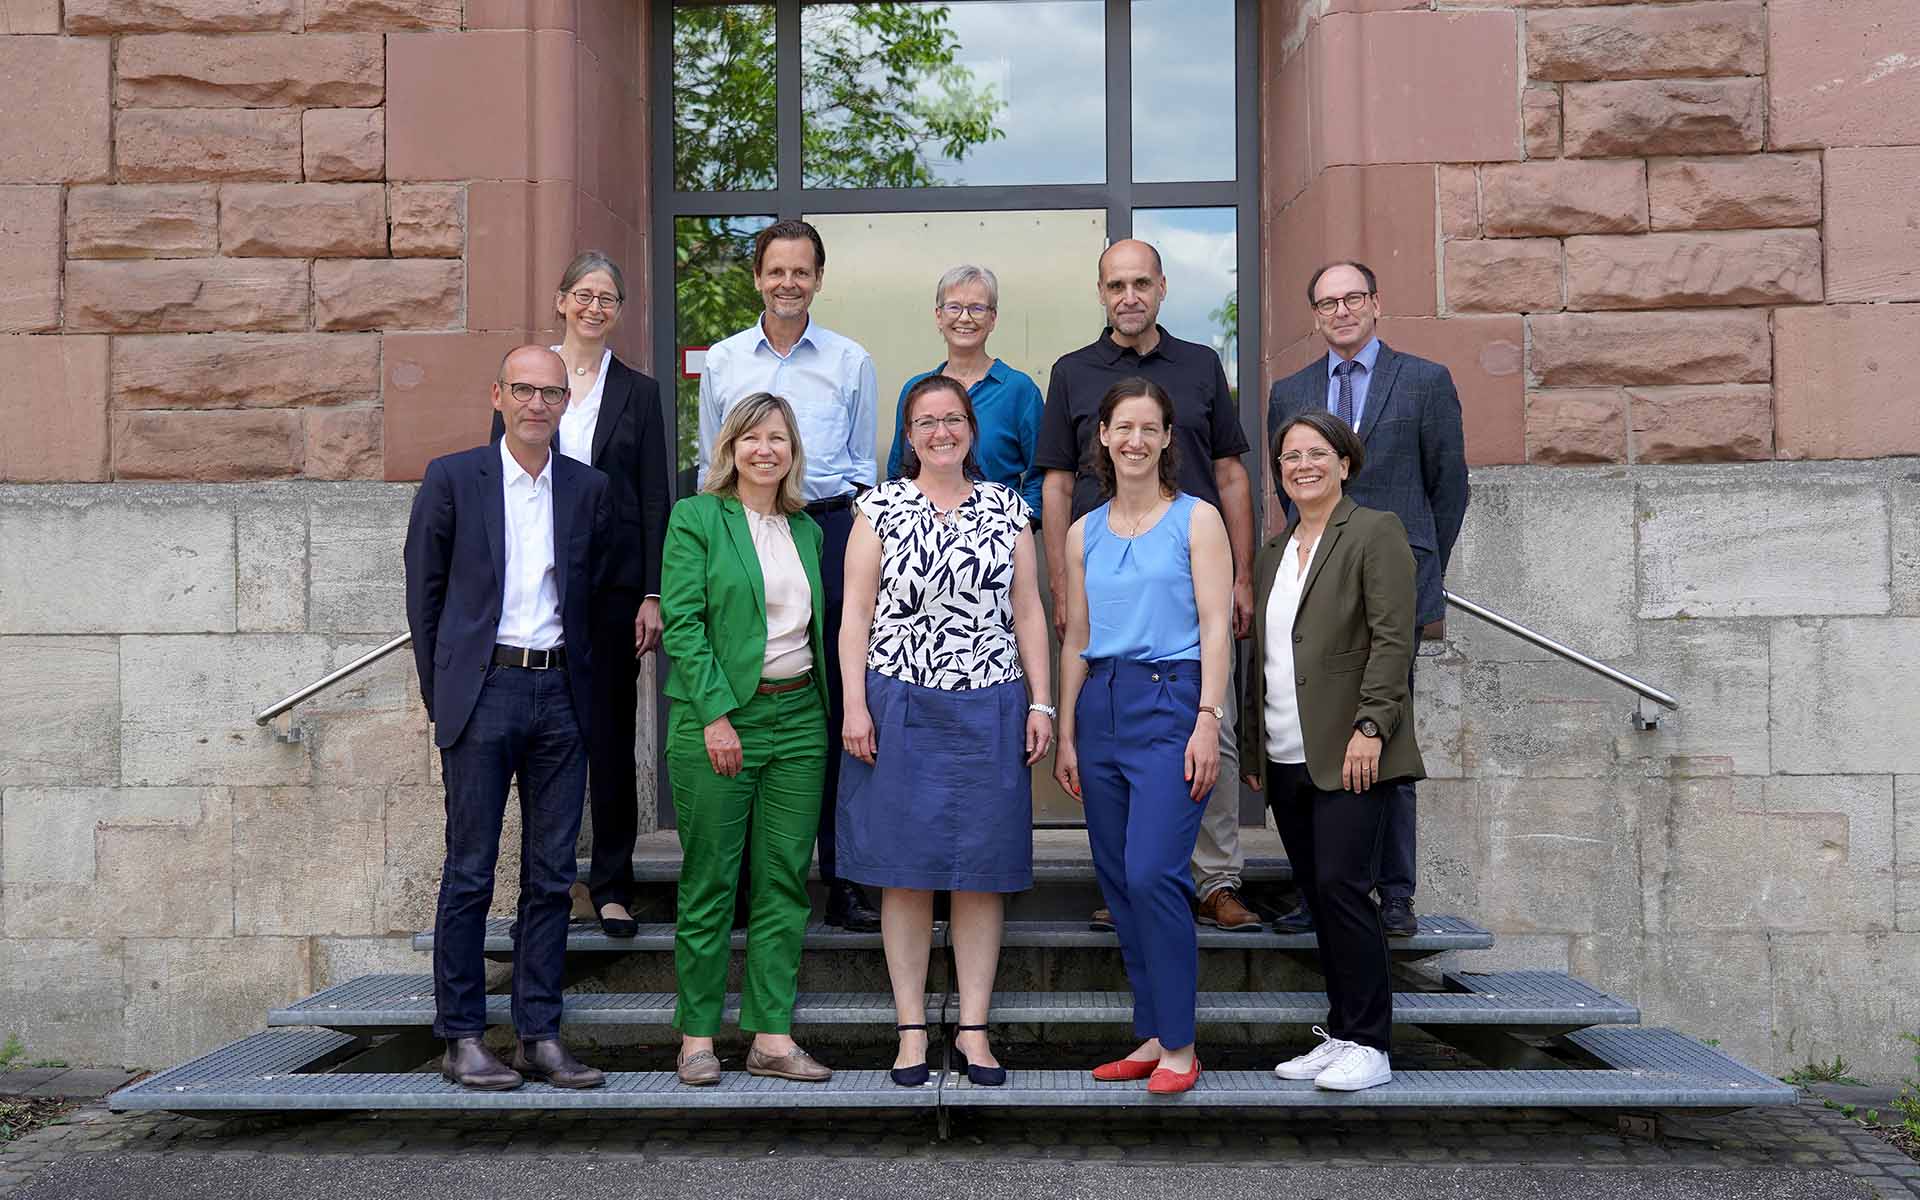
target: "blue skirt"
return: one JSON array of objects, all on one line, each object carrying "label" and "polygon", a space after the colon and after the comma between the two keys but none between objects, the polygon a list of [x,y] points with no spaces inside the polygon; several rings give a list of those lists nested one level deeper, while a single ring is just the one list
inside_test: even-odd
[{"label": "blue skirt", "polygon": [[871,766],[842,751],[836,829],[837,873],[845,879],[872,886],[954,891],[1019,892],[1032,886],[1032,805],[1030,768],[1025,763],[1024,733],[1028,701],[1023,679],[977,689],[956,691],[915,686],[869,669],[866,675],[867,701],[876,732],[876,763]]}]

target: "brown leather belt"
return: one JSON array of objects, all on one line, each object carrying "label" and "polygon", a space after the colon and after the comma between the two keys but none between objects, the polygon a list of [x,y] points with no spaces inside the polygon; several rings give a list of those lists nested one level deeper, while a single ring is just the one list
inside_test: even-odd
[{"label": "brown leather belt", "polygon": [[812,685],[812,677],[811,672],[791,679],[776,681],[762,681],[756,689],[757,694],[764,695],[780,694],[795,691]]}]

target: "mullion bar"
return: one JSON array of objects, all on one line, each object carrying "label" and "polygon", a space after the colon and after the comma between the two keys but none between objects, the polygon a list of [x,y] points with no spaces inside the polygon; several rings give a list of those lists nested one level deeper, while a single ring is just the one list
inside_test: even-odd
[{"label": "mullion bar", "polygon": [[800,218],[804,213],[800,197],[804,185],[801,16],[801,0],[776,0],[776,106],[777,156],[776,211],[780,218]]},{"label": "mullion bar", "polygon": [[1134,204],[1132,175],[1131,48],[1131,0],[1105,0],[1105,84],[1107,161],[1106,200],[1109,243],[1131,236]]},{"label": "mullion bar", "polygon": [[[1249,473],[1256,546],[1261,539],[1265,489],[1262,485],[1265,427],[1261,331],[1263,272],[1262,200],[1259,169],[1261,142],[1259,3],[1255,0],[1237,0],[1235,44],[1236,112],[1237,264],[1236,282],[1239,413],[1243,428],[1251,431],[1252,452],[1242,458]],[[1259,826],[1264,822],[1263,796],[1243,786],[1240,790],[1240,820],[1243,825]],[[1242,712],[1240,720],[1260,720],[1262,715]],[[1261,669],[1261,664],[1251,662],[1246,669]]]}]

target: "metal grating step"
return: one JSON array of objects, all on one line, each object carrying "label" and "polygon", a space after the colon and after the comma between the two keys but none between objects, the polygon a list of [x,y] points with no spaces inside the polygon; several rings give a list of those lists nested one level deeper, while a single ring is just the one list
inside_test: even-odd
[{"label": "metal grating step", "polygon": [[[161,1072],[110,1095],[109,1104],[114,1111],[125,1111],[119,1100],[134,1093],[155,1098],[186,1093],[210,1083],[225,1087],[236,1086],[245,1081],[285,1077],[324,1065],[360,1043],[356,1037],[327,1030],[272,1030],[255,1034]],[[156,1103],[143,1106],[161,1108],[166,1105]]]},{"label": "metal grating step", "polygon": [[[576,919],[568,925],[567,949],[571,952],[631,953],[636,952],[671,952],[674,941],[674,926],[669,923],[642,923],[635,938],[613,939],[602,932],[597,921]],[[857,950],[880,949],[882,945],[880,933],[857,933],[815,922],[806,928],[804,947],[810,950]],[[513,922],[511,918],[499,917],[486,921],[484,951],[488,954],[511,954],[516,947],[508,931]],[[414,934],[412,945],[417,951],[431,951],[435,937],[431,930]],[[935,922],[933,933],[935,947],[945,947],[945,922]],[[743,950],[746,942],[745,930],[733,930],[731,938],[733,950]]]},{"label": "metal grating step", "polygon": [[[1389,939],[1389,950],[1396,958],[1418,958],[1453,950],[1483,949],[1493,946],[1492,933],[1461,917],[1421,915],[1418,919],[1418,933],[1411,937]],[[1118,948],[1115,934],[1091,930],[1082,922],[1052,921],[1008,921],[1001,941],[1005,948]],[[1200,949],[1313,951],[1318,943],[1314,934],[1281,934],[1264,927],[1249,931],[1229,931],[1205,927],[1198,928]]]}]

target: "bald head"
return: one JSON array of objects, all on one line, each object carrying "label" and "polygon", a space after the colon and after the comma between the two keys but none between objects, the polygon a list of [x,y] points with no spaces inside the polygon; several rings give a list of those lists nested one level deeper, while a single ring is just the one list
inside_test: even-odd
[{"label": "bald head", "polygon": [[506,445],[531,473],[537,473],[537,465],[544,462],[569,397],[566,367],[559,355],[543,345],[523,345],[510,350],[502,360],[492,391],[492,406],[502,415]]},{"label": "bald head", "polygon": [[1108,247],[1100,257],[1098,267],[1101,276],[1104,280],[1110,257],[1121,251],[1129,256],[1144,254],[1150,259],[1152,273],[1157,276],[1164,276],[1164,270],[1161,256],[1155,247],[1145,241],[1130,238],[1117,241]]},{"label": "bald head", "polygon": [[1158,314],[1166,294],[1166,284],[1157,250],[1148,243],[1135,239],[1124,239],[1113,244],[1101,255],[1098,288],[1100,300],[1106,312],[1108,325],[1122,345],[1134,345],[1143,354],[1150,348],[1156,334]]},{"label": "bald head", "polygon": [[564,362],[557,353],[546,346],[535,344],[524,344],[509,350],[501,361],[496,377],[497,381],[505,383],[518,382],[534,383],[534,379],[521,377],[528,371],[543,371],[557,373],[560,383],[565,384],[566,369]]}]

